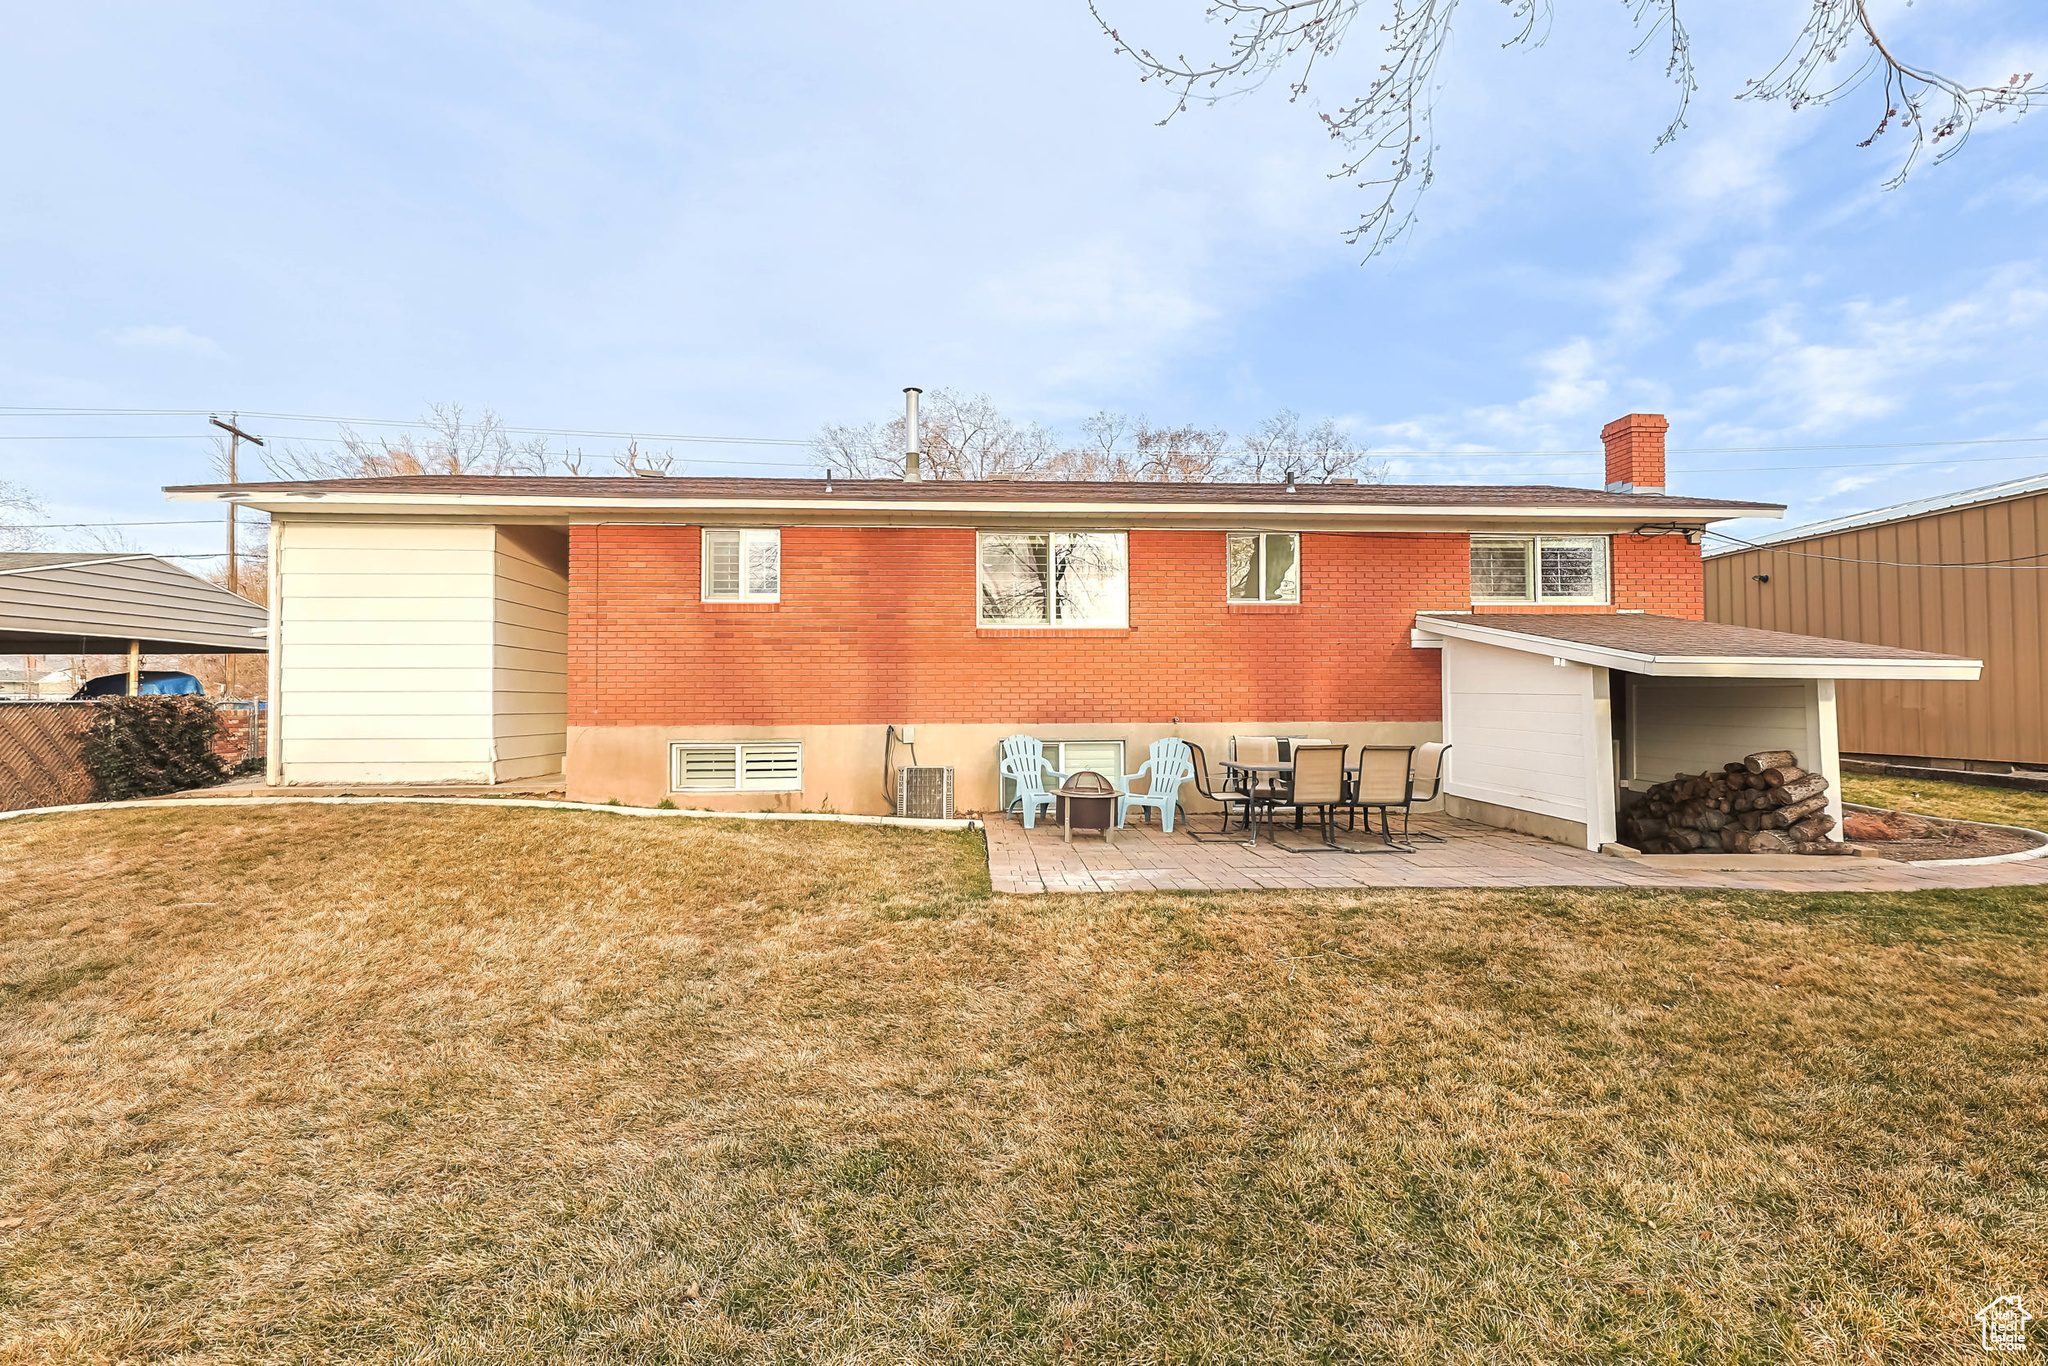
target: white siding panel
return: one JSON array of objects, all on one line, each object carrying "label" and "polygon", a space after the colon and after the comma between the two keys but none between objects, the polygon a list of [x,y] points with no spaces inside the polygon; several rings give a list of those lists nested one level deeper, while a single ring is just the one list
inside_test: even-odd
[{"label": "white siding panel", "polygon": [[442,641],[435,644],[406,638],[417,634],[410,628],[381,643],[326,644],[295,641],[292,650],[293,662],[300,668],[347,668],[359,670],[389,670],[393,675],[390,686],[404,688],[403,675],[413,670],[458,668],[472,666],[489,667],[491,646],[488,640],[467,643]]},{"label": "white siding panel", "polygon": [[487,524],[467,525],[447,524],[425,529],[417,520],[409,519],[382,523],[334,520],[292,520],[293,531],[288,549],[304,550],[327,549],[358,553],[368,550],[462,549],[489,554],[495,546],[495,528]]},{"label": "white siding panel", "polygon": [[567,536],[522,529],[500,529],[496,542],[496,581],[494,589],[494,770],[501,781],[561,772],[566,752]]},{"label": "white siding panel", "polygon": [[1716,769],[1756,751],[1781,748],[1798,754],[1802,765],[1820,766],[1810,737],[1815,689],[1810,681],[1665,679],[1638,677],[1631,679],[1628,709],[1633,771],[1630,776],[1638,782],[1668,781],[1676,773]]},{"label": "white siding panel", "polygon": [[390,746],[402,756],[380,762],[413,767],[436,765],[449,766],[470,765],[487,772],[489,761],[475,757],[487,747],[487,741],[477,737],[409,738],[403,737],[381,740],[357,738],[333,739],[297,739],[286,738],[283,757],[288,768],[296,762],[364,764],[373,771],[379,765],[368,761],[376,745]]},{"label": "white siding panel", "polygon": [[280,527],[279,745],[283,782],[487,782],[492,761],[493,527],[429,523],[386,524],[293,519]]},{"label": "white siding panel", "polygon": [[1580,664],[1554,665],[1549,657],[1447,639],[1444,650],[1445,737],[1454,747],[1447,789],[1452,795],[1595,826],[1591,795],[1596,776],[1589,768],[1594,713],[1593,668]]},{"label": "white siding panel", "polygon": [[566,747],[567,538],[559,529],[420,522],[368,522],[302,517],[278,518],[275,554],[280,644],[277,667],[279,777],[285,782],[478,782],[559,772]]},{"label": "white siding panel", "polygon": [[[480,574],[490,577],[495,566],[489,551],[424,544],[411,548],[384,548],[353,550],[334,548],[293,549],[288,539],[283,565],[285,572],[375,577],[418,574]],[[421,530],[441,530],[429,525]]]},{"label": "white siding panel", "polygon": [[475,573],[408,574],[296,572],[287,567],[279,571],[284,598],[293,602],[313,597],[345,598],[373,604],[396,598],[420,598],[458,600],[470,604],[470,610],[488,616],[490,610],[492,577],[487,567]]},{"label": "white siding panel", "polygon": [[491,619],[491,602],[480,594],[464,597],[413,596],[384,593],[376,596],[329,596],[301,594],[295,598],[293,612],[296,619],[305,622],[427,622],[474,621],[488,623]]},{"label": "white siding panel", "polygon": [[359,715],[299,715],[294,729],[299,742],[334,740],[451,740],[488,741],[491,737],[491,718],[471,712],[461,714],[436,714],[421,712],[405,714]]},{"label": "white siding panel", "polygon": [[409,650],[420,647],[441,648],[468,648],[487,647],[493,642],[494,626],[488,619],[421,619],[377,620],[360,618],[346,621],[302,620],[296,623],[295,638],[302,647],[329,646],[395,648]]}]

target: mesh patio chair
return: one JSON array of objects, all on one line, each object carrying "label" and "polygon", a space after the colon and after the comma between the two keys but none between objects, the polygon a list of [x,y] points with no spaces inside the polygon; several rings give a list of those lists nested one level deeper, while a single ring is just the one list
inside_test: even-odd
[{"label": "mesh patio chair", "polygon": [[[1406,843],[1408,817],[1413,798],[1412,764],[1415,746],[1364,746],[1360,748],[1358,769],[1345,805],[1354,813],[1362,808],[1367,814],[1367,832],[1371,831],[1371,811],[1376,808],[1381,812],[1383,841],[1389,847],[1413,853],[1413,846]],[[1396,844],[1391,832],[1390,810],[1400,808],[1404,817],[1403,843]]]},{"label": "mesh patio chair", "polygon": [[[1447,755],[1452,746],[1441,742],[1430,742],[1419,747],[1414,754],[1412,776],[1412,803],[1418,805],[1433,801],[1441,795],[1445,776]],[[1404,826],[1404,837],[1413,840],[1427,840],[1433,842],[1447,842],[1442,836],[1423,831],[1407,833]]]},{"label": "mesh patio chair", "polygon": [[[1231,760],[1243,763],[1274,763],[1283,762],[1280,755],[1280,739],[1270,736],[1232,736],[1231,741]],[[1250,793],[1256,801],[1270,795],[1275,786],[1273,776],[1257,778],[1257,790]]]},{"label": "mesh patio chair", "polygon": [[1022,805],[1022,823],[1027,830],[1034,828],[1037,811],[1041,808],[1056,806],[1056,796],[1044,786],[1044,774],[1050,773],[1063,784],[1069,776],[1051,768],[1044,758],[1041,741],[1029,735],[1014,735],[1001,740],[999,747],[1001,776],[1015,782],[1017,795],[1003,811],[1006,820],[1011,806]]},{"label": "mesh patio chair", "polygon": [[1185,742],[1192,760],[1192,778],[1197,794],[1224,806],[1223,821],[1216,837],[1198,835],[1190,823],[1187,834],[1201,842],[1220,842],[1231,838],[1228,833],[1231,820],[1241,811],[1248,830],[1250,825],[1250,797],[1242,791],[1228,787],[1212,791],[1207,771],[1205,755],[1202,747],[1192,742]]},{"label": "mesh patio chair", "polygon": [[1302,744],[1294,747],[1291,771],[1282,775],[1268,806],[1292,808],[1296,813],[1298,829],[1303,812],[1314,809],[1320,813],[1324,844],[1318,849],[1289,849],[1288,852],[1327,852],[1341,849],[1335,841],[1333,810],[1346,802],[1345,763],[1347,746],[1332,744]]},{"label": "mesh patio chair", "polygon": [[[1172,833],[1175,812],[1180,806],[1178,795],[1181,786],[1193,776],[1193,766],[1188,744],[1174,736],[1152,742],[1147,761],[1134,773],[1123,775],[1123,794],[1118,802],[1117,825],[1122,828],[1131,807],[1145,809],[1148,824],[1151,810],[1160,811],[1163,833]],[[1146,793],[1136,794],[1129,791],[1129,784],[1140,777],[1148,779]]]}]

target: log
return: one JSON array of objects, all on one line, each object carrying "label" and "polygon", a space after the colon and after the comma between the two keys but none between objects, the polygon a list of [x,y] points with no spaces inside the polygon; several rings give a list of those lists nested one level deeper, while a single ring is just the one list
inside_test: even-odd
[{"label": "log", "polygon": [[1640,818],[1633,821],[1633,829],[1644,838],[1659,838],[1666,834],[1669,827],[1666,822],[1653,818]]},{"label": "log", "polygon": [[1806,771],[1795,767],[1767,769],[1761,776],[1766,786],[1774,788],[1796,781],[1806,776]]},{"label": "log", "polygon": [[1789,853],[1795,851],[1795,842],[1780,832],[1767,830],[1756,832],[1750,836],[1748,852],[1757,854],[1770,853]]},{"label": "log", "polygon": [[1823,792],[1790,806],[1781,807],[1768,813],[1765,817],[1765,824],[1775,828],[1786,828],[1801,820],[1825,809],[1827,802],[1827,795]]},{"label": "log", "polygon": [[1749,755],[1743,760],[1745,769],[1752,774],[1760,774],[1767,769],[1775,767],[1787,767],[1796,765],[1796,757],[1791,751],[1765,751]]},{"label": "log", "polygon": [[1731,826],[1720,833],[1724,851],[1734,853],[1750,853],[1751,832]]},{"label": "log", "polygon": [[1797,845],[1794,852],[1806,855],[1856,856],[1858,850],[1852,845],[1821,840],[1822,841],[1802,842]]},{"label": "log", "polygon": [[1808,774],[1801,778],[1771,790],[1770,797],[1779,806],[1789,806],[1799,803],[1816,794],[1826,792],[1827,782],[1824,776],[1817,774]]},{"label": "log", "polygon": [[1836,823],[1833,817],[1823,812],[1819,812],[1805,818],[1788,827],[1788,834],[1804,842],[1822,841],[1834,828]]},{"label": "log", "polygon": [[1709,831],[1702,831],[1700,837],[1699,852],[1717,853],[1725,851],[1722,836],[1719,832]]},{"label": "log", "polygon": [[1674,829],[1666,836],[1665,843],[1673,847],[1675,852],[1688,853],[1698,850],[1704,840],[1699,832],[1688,829]]},{"label": "log", "polygon": [[1702,831],[1719,831],[1728,825],[1729,817],[1718,808],[1710,807],[1699,815],[1692,827]]},{"label": "log", "polygon": [[1750,832],[1754,832],[1763,828],[1763,814],[1754,810],[1742,813],[1738,819],[1743,829]]}]

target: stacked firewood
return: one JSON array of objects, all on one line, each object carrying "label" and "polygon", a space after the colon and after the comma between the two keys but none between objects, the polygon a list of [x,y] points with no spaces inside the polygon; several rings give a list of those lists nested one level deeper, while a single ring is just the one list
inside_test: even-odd
[{"label": "stacked firewood", "polygon": [[1623,816],[1623,840],[1642,852],[1664,854],[1703,852],[1833,854],[1854,853],[1851,847],[1825,839],[1836,823],[1826,812],[1828,783],[1822,774],[1801,769],[1790,751],[1764,751],[1727,765],[1720,771],[1676,775],[1671,781],[1655,785]]}]

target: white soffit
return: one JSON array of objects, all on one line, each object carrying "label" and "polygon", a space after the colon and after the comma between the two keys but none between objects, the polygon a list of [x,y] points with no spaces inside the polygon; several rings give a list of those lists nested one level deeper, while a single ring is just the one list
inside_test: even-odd
[{"label": "white soffit", "polygon": [[1419,646],[1427,636],[1465,641],[1655,677],[1717,677],[1777,679],[1879,679],[1977,681],[1983,661],[1968,659],[1905,660],[1858,658],[1652,654],[1531,635],[1529,631],[1479,627],[1418,614],[1411,639]]}]

